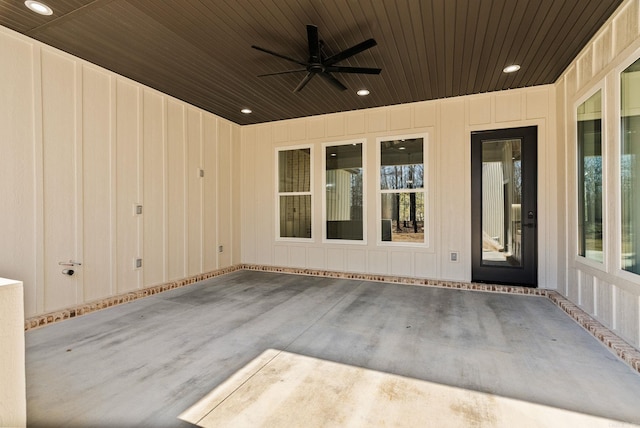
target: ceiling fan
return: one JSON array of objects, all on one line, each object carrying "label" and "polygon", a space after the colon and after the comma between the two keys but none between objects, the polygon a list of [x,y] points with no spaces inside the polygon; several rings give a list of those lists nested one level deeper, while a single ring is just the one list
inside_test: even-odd
[{"label": "ceiling fan", "polygon": [[305,68],[257,75],[261,77],[302,72],[308,72],[303,79],[292,92],[300,92],[316,74],[323,78],[340,90],[348,89],[335,77],[330,73],[380,74],[381,68],[353,67],[336,65],[337,63],[353,56],[376,45],[375,39],[369,39],[347,49],[332,56],[326,57],[322,51],[323,41],[319,39],[317,26],[313,25],[307,25],[307,32],[309,57],[306,62],[253,45],[252,48],[289,61],[297,64]]}]

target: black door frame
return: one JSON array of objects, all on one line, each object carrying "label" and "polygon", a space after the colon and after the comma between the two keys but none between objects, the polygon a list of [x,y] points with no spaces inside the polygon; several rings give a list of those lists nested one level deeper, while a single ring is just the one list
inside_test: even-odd
[{"label": "black door frame", "polygon": [[[472,264],[472,281],[519,285],[531,287],[537,287],[538,275],[538,247],[537,224],[538,220],[537,197],[537,126],[471,132],[471,172]],[[496,265],[482,264],[482,242],[483,238],[482,219],[482,142],[489,140],[518,139],[522,141],[521,147],[522,153],[522,188],[523,198],[521,202],[522,260],[521,266]]]}]

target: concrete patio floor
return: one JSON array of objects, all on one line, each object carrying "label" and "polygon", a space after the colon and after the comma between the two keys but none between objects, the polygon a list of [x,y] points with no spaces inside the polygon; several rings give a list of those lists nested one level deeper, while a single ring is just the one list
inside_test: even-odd
[{"label": "concrete patio floor", "polygon": [[27,402],[29,427],[89,427],[275,426],[512,426],[620,426],[640,423],[640,377],[546,298],[251,271],[237,272],[27,332]]}]

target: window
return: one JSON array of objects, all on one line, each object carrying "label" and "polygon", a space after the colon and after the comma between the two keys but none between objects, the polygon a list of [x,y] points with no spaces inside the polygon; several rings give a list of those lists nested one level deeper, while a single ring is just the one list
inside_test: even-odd
[{"label": "window", "polygon": [[387,242],[422,244],[426,243],[425,224],[425,206],[426,202],[424,180],[425,176],[424,159],[424,149],[426,136],[422,137],[380,140],[380,175],[379,179],[380,203],[380,241]]},{"label": "window", "polygon": [[627,271],[640,274],[640,256],[638,252],[640,248],[640,101],[640,60],[638,60],[621,73],[621,157],[620,162],[621,182],[621,268]]},{"label": "window", "polygon": [[603,187],[603,173],[601,131],[602,127],[602,110],[601,91],[599,90],[579,106],[577,110],[578,178],[578,255],[603,263],[603,197],[602,193]]},{"label": "window", "polygon": [[325,146],[325,235],[326,239],[358,241],[363,241],[363,208],[364,204],[363,167],[363,145],[360,141],[338,145]]},{"label": "window", "polygon": [[311,238],[312,222],[312,206],[311,181],[312,177],[311,164],[311,151],[310,147],[291,149],[279,150],[277,154],[278,170],[278,198],[277,202],[278,208],[278,237],[283,238]]}]

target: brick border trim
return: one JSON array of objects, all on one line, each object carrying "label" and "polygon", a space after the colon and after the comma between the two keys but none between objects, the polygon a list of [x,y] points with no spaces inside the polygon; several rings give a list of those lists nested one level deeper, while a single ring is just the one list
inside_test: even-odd
[{"label": "brick border trim", "polygon": [[636,371],[640,374],[640,351],[622,339],[586,312],[556,291],[549,290],[549,299],[566,313],[593,336],[606,346],[612,352]]},{"label": "brick border trim", "polygon": [[240,264],[234,266],[205,273],[180,280],[158,285],[98,300],[66,309],[30,318],[25,321],[25,331],[31,330],[61,321],[72,318],[174,289],[190,285],[194,283],[240,270],[257,271],[303,275],[343,279],[361,280],[390,283],[453,289],[545,297],[550,300],[630,367],[640,374],[640,350],[629,344],[576,305],[557,292],[553,290],[493,284],[459,282],[386,275],[378,275],[309,269],[247,264]]},{"label": "brick border trim", "polygon": [[204,280],[233,272],[241,269],[241,265],[230,267],[205,273],[175,281],[146,288],[97,300],[62,310],[52,312],[26,319],[25,322],[25,331],[31,330],[61,321],[73,318],[93,312],[129,302],[170,290],[183,287]]}]

